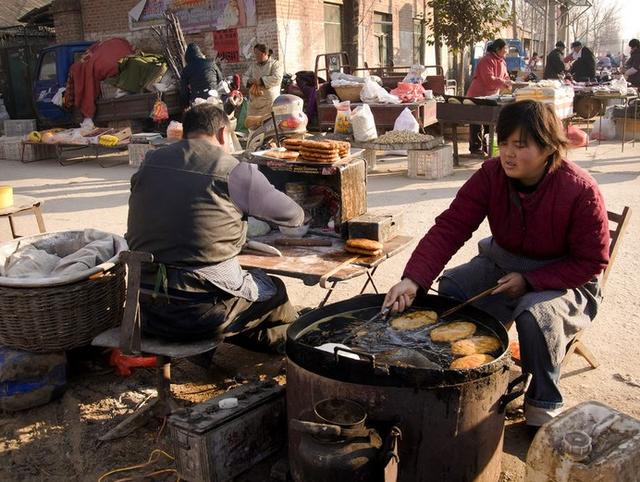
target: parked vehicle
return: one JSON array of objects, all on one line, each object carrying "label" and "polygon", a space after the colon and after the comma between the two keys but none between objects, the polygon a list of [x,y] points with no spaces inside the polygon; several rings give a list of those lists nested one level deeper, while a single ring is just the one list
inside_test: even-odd
[{"label": "parked vehicle", "polygon": [[[66,86],[69,70],[72,64],[80,59],[82,55],[93,43],[84,41],[56,45],[42,49],[38,56],[32,92],[37,117],[40,124],[47,126],[60,126],[78,122],[82,119],[78,114],[70,112],[53,103],[53,98],[59,89]],[[99,98],[96,102],[96,113],[93,119],[97,125],[105,124],[111,121],[144,119],[148,118],[157,97],[156,93],[128,94],[118,98],[108,99]],[[167,106],[170,115],[179,114],[182,110],[179,93],[175,91],[163,94],[163,99]]]},{"label": "parked vehicle", "polygon": [[[504,39],[507,45],[507,52],[505,59],[507,65],[507,69],[510,74],[522,71],[526,68],[525,52],[523,46],[522,41],[518,39]],[[487,48],[491,45],[492,41],[487,41],[484,46],[480,43],[474,45],[473,54],[471,61],[473,71],[474,71],[481,57],[486,54]]]}]

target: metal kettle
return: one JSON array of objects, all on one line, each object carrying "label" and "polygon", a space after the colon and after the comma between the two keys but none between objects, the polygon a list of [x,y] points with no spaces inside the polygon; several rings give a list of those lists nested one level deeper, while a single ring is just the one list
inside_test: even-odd
[{"label": "metal kettle", "polygon": [[292,419],[289,423],[289,429],[299,433],[299,443],[290,457],[291,476],[295,482],[334,482],[344,480],[355,482],[395,482],[397,478],[398,452],[397,448],[400,431],[395,426],[390,430],[385,444],[377,430],[365,426],[366,412],[362,406],[353,401],[341,399],[328,399],[317,403],[314,407],[314,415],[305,418],[312,418],[316,421]]}]

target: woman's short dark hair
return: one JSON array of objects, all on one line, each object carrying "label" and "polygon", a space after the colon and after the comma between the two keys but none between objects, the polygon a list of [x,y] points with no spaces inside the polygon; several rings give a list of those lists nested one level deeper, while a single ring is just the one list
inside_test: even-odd
[{"label": "woman's short dark hair", "polygon": [[490,52],[496,53],[504,47],[506,46],[506,42],[503,39],[500,38],[496,39],[487,47],[487,51]]},{"label": "woman's short dark hair", "polygon": [[630,40],[628,45],[629,45],[630,48],[640,48],[640,40],[634,38]]},{"label": "woman's short dark hair", "polygon": [[521,140],[526,141],[533,140],[542,150],[550,146],[553,150],[548,159],[550,172],[560,167],[563,161],[568,143],[561,123],[552,108],[546,104],[531,100],[525,100],[506,105],[502,108],[499,115],[496,130],[499,144],[505,141],[519,129]]},{"label": "woman's short dark hair", "polygon": [[273,50],[268,48],[265,44],[259,43],[254,46],[254,50],[258,50],[260,52],[264,54],[267,54],[270,58],[273,54]]},{"label": "woman's short dark hair", "polygon": [[190,134],[205,134],[209,136],[215,135],[221,128],[225,127],[229,128],[229,121],[227,115],[220,109],[212,104],[206,103],[201,103],[186,110],[183,116],[183,138],[187,139]]}]

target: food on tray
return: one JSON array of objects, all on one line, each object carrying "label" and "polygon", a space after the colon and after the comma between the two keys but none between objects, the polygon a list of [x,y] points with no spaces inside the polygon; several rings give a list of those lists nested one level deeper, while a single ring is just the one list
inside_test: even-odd
[{"label": "food on tray", "polygon": [[287,150],[294,151],[299,151],[302,140],[303,139],[295,138],[288,138],[290,139],[286,139],[283,141],[283,145]]},{"label": "food on tray", "polygon": [[496,359],[490,355],[484,354],[474,354],[455,359],[450,365],[450,369],[466,369],[475,368],[489,363]]},{"label": "food on tray", "polygon": [[378,256],[382,254],[382,249],[378,250],[372,251],[355,248],[347,247],[344,248],[347,252],[355,254],[359,254],[367,256]]},{"label": "food on tray", "polygon": [[383,245],[379,242],[367,239],[361,238],[355,238],[347,241],[345,248],[347,252],[371,256],[379,256],[382,252]]},{"label": "food on tray", "polygon": [[266,157],[285,160],[295,160],[299,157],[299,153],[294,151],[284,150],[286,151],[278,150],[270,150],[262,154]]},{"label": "food on tray", "polygon": [[395,318],[391,322],[391,327],[400,331],[417,329],[426,326],[430,325],[436,322],[438,318],[438,314],[434,311],[426,310],[418,311],[407,313]]},{"label": "food on tray", "polygon": [[473,336],[473,337],[456,341],[452,345],[452,353],[457,356],[464,356],[476,354],[485,354],[493,352],[497,350],[501,347],[501,342],[496,337],[490,336]]},{"label": "food on tray", "polygon": [[29,133],[27,139],[30,142],[41,142],[42,138],[42,135],[37,131],[33,131]]},{"label": "food on tray", "polygon": [[374,142],[377,144],[392,144],[415,143],[428,142],[434,139],[434,136],[422,134],[404,130],[392,130],[377,138]]},{"label": "food on tray", "polygon": [[317,141],[313,140],[293,139],[288,139],[284,141],[284,145],[287,149],[299,151],[302,159],[313,162],[331,163],[339,160],[340,158],[348,156],[350,152],[350,144],[346,142],[326,140]]},{"label": "food on tray", "polygon": [[475,333],[477,328],[474,323],[463,321],[456,321],[435,328],[430,332],[431,339],[435,342],[452,342],[470,337]]},{"label": "food on tray", "polygon": [[383,244],[377,241],[364,238],[355,238],[347,240],[346,245],[348,247],[372,251],[378,250],[383,248]]}]

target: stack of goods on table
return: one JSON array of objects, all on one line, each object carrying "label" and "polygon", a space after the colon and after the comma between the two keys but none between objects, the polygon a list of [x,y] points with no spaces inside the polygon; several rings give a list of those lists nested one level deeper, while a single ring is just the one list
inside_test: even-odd
[{"label": "stack of goods on table", "polygon": [[114,147],[122,145],[126,145],[131,137],[132,133],[130,128],[119,129],[94,127],[86,128],[81,128],[62,129],[58,128],[41,131],[32,131],[27,135],[25,140],[31,143],[77,145],[79,146],[92,144],[107,147]]},{"label": "stack of goods on table", "polygon": [[382,254],[383,244],[377,241],[372,240],[364,238],[353,238],[346,241],[345,250],[350,253],[358,254],[366,256],[378,256]]},{"label": "stack of goods on table", "polygon": [[516,101],[529,100],[534,100],[548,104],[552,106],[557,116],[561,119],[570,117],[573,112],[573,108],[574,90],[572,86],[563,84],[559,81],[553,80],[544,80],[537,83],[532,83],[527,87],[514,91]]},{"label": "stack of goods on table", "polygon": [[329,164],[336,162],[350,155],[350,143],[342,141],[326,140],[317,141],[291,138],[283,142],[284,149],[272,149],[266,152],[262,155],[272,158],[292,161],[299,160],[312,163]]}]

